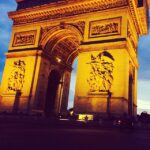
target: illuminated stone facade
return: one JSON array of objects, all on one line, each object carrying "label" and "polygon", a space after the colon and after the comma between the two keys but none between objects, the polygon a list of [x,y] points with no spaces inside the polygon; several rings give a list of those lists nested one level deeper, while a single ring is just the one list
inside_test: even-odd
[{"label": "illuminated stone facade", "polygon": [[45,112],[46,114],[64,112],[67,110],[69,86],[70,86],[70,79],[72,68],[72,64],[75,58],[78,57],[78,62],[77,79],[75,91],[74,109],[75,113],[90,114],[110,114],[119,115],[125,112],[131,115],[136,114],[137,108],[137,78],[138,62],[137,55],[138,39],[140,35],[144,35],[148,33],[148,7],[146,1],[140,3],[136,0],[88,0],[48,1],[40,1],[38,0],[34,3],[29,0],[17,0],[18,4],[17,11],[10,12],[9,16],[13,21],[12,36],[8,52],[2,80],[1,93],[0,109],[9,111],[13,110],[27,112]]}]

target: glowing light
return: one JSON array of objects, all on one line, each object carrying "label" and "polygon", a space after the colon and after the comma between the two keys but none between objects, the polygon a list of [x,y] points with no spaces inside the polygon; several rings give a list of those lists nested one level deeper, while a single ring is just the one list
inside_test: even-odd
[{"label": "glowing light", "polygon": [[59,64],[61,61],[61,59],[57,57],[56,56],[56,60]]},{"label": "glowing light", "polygon": [[74,114],[73,110],[69,112],[70,116],[73,116],[73,112]]},{"label": "glowing light", "polygon": [[79,115],[78,119],[81,120],[87,121],[92,120],[93,120],[93,115],[89,114],[79,114]]}]

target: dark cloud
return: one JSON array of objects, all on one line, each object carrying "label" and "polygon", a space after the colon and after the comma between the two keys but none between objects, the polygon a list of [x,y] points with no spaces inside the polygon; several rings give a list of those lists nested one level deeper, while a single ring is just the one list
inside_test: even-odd
[{"label": "dark cloud", "polygon": [[[141,80],[150,80],[150,34],[143,36],[139,38],[138,51],[139,67],[139,74],[138,78]],[[149,31],[150,29],[150,23],[149,25]],[[149,12],[150,14],[150,11]]]},{"label": "dark cloud", "polygon": [[11,34],[12,22],[8,17],[8,12],[11,11],[15,10],[16,8],[16,4],[15,0],[0,0],[0,16],[1,14],[0,23],[0,73],[1,71],[0,76],[0,81],[1,79],[1,75],[3,71],[5,62],[5,57],[4,53],[8,51],[8,48],[10,40]]},{"label": "dark cloud", "polygon": [[146,36],[140,37],[139,42],[138,54],[139,62],[139,79],[149,79],[150,81],[150,35],[148,35]]}]

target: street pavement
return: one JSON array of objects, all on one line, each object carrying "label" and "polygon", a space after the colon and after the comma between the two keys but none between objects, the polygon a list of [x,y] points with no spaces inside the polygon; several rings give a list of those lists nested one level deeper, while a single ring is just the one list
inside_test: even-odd
[{"label": "street pavement", "polygon": [[128,131],[129,130],[120,131],[119,128],[104,128],[106,127],[98,128],[90,128],[85,125],[81,127],[79,126],[72,126],[67,125],[67,126],[55,124],[55,123],[48,120],[29,119],[16,119],[14,122],[13,119],[0,118],[0,150],[69,150],[81,150],[79,149],[86,150],[150,150],[150,130],[136,129],[132,132]]}]

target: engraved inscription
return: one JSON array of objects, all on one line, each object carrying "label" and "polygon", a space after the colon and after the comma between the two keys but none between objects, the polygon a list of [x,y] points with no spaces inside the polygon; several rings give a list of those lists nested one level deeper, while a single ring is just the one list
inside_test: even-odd
[{"label": "engraved inscription", "polygon": [[33,31],[27,31],[15,33],[14,36],[13,47],[22,46],[30,45],[34,45],[35,44],[36,34],[36,30],[31,30]]},{"label": "engraved inscription", "polygon": [[93,35],[106,34],[110,33],[114,33],[118,32],[118,24],[116,23],[108,23],[110,24],[102,25],[97,25],[92,27],[91,35],[92,34]]},{"label": "engraved inscription", "polygon": [[121,28],[121,18],[114,18],[112,19],[108,19],[96,21],[90,22],[90,38],[97,37],[107,36],[114,35],[120,35],[121,31],[120,26]]}]

